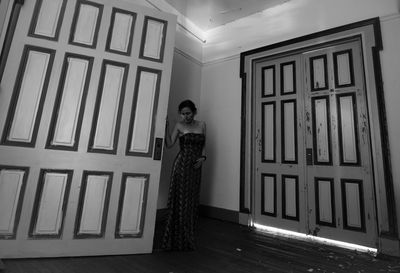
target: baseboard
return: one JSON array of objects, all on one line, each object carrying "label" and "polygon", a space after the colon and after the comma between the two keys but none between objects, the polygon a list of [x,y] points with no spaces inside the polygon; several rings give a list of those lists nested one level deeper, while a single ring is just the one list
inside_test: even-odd
[{"label": "baseboard", "polygon": [[398,238],[384,237],[383,236],[379,238],[379,248],[378,250],[380,254],[391,256],[400,257],[400,243]]},{"label": "baseboard", "polygon": [[[239,212],[220,208],[209,206],[204,205],[200,205],[199,208],[199,215],[205,217],[213,218],[216,219],[235,223],[239,223]],[[156,222],[162,221],[166,216],[168,210],[167,208],[157,209],[156,220]]]},{"label": "baseboard", "polygon": [[216,219],[235,223],[239,223],[239,212],[215,207],[203,205],[199,205],[199,212],[200,216],[202,216]]}]

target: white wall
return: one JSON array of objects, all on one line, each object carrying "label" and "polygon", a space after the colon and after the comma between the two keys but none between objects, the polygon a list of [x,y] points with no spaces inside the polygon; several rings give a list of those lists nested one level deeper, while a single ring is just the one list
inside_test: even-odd
[{"label": "white wall", "polygon": [[384,18],[381,22],[383,45],[384,49],[381,54],[381,59],[385,98],[387,118],[388,131],[390,147],[392,170],[395,194],[396,206],[398,225],[400,228],[400,140],[400,128],[399,124],[400,108],[399,109],[400,101],[400,16],[392,16],[394,17]]},{"label": "white wall", "polygon": [[[205,205],[234,210],[239,210],[240,126],[240,106],[241,84],[239,77],[239,53],[251,49],[275,43],[366,19],[381,16],[382,20],[382,30],[384,51],[381,53],[388,126],[391,149],[391,156],[397,206],[397,219],[400,220],[400,141],[400,127],[398,122],[400,99],[400,36],[399,1],[395,0],[380,1],[372,0],[301,0],[291,1],[270,11],[263,12],[242,20],[226,26],[208,33],[207,43],[203,48],[203,62],[207,62],[203,68],[201,95],[201,107],[206,110],[203,116],[208,124],[209,131],[207,140],[209,161],[203,170],[204,174],[201,202]],[[254,24],[255,17],[265,17],[265,24]]]},{"label": "white wall", "polygon": [[213,29],[206,34],[207,42],[203,49],[203,61],[204,63],[238,54],[243,51],[313,33],[334,27],[339,26],[374,17],[397,14],[399,10],[399,0],[306,0],[290,0],[285,3],[239,20],[218,28]]},{"label": "white wall", "polygon": [[207,124],[207,143],[206,147],[208,156],[203,168],[202,179],[201,204],[221,208],[238,211],[239,199],[240,152],[240,141],[241,87],[241,82],[239,76],[239,65],[240,59],[237,57],[210,65],[203,66],[201,96],[201,117]]}]

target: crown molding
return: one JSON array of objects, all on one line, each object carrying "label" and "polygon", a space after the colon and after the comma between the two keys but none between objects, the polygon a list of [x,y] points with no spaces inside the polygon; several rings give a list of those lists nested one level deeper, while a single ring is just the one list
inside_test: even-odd
[{"label": "crown molding", "polygon": [[195,58],[189,54],[181,50],[176,47],[175,46],[174,51],[175,53],[180,55],[184,57],[194,63],[200,66],[203,66],[204,65],[201,60],[199,60],[196,58]]},{"label": "crown molding", "polygon": [[385,22],[395,20],[400,19],[400,13],[393,13],[395,14],[384,15],[386,16],[381,16],[380,19],[381,22]]}]

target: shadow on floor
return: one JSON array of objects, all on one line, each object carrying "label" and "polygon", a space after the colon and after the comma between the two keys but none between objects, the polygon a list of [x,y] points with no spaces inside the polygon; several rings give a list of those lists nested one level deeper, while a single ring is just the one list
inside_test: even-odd
[{"label": "shadow on floor", "polygon": [[[359,273],[400,272],[400,259],[384,256],[377,258],[367,254],[319,244],[275,237],[252,231],[247,227],[236,224],[208,218],[201,217],[199,221],[197,241],[197,250],[188,252],[162,252],[156,251],[150,254],[114,256],[29,259],[3,260],[6,273],[249,273],[282,272],[351,272]],[[163,231],[163,221],[157,221],[156,230],[153,247],[158,248]]]}]

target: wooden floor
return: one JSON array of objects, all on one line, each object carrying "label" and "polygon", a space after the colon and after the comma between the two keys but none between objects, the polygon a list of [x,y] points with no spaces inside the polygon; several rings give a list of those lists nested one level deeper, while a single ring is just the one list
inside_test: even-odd
[{"label": "wooden floor", "polygon": [[[26,259],[4,260],[5,268],[4,272],[11,273],[204,273],[246,273],[279,272],[353,272],[359,273],[371,272],[375,273],[384,272],[400,272],[400,259],[385,257],[376,258],[366,254],[362,254],[342,249],[288,239],[277,238],[252,231],[246,227],[235,224],[207,218],[200,218],[198,241],[198,250],[189,252],[162,252],[156,251],[152,254],[119,256],[85,257],[40,259]],[[157,249],[162,228],[160,223],[156,229],[155,246]]]}]

